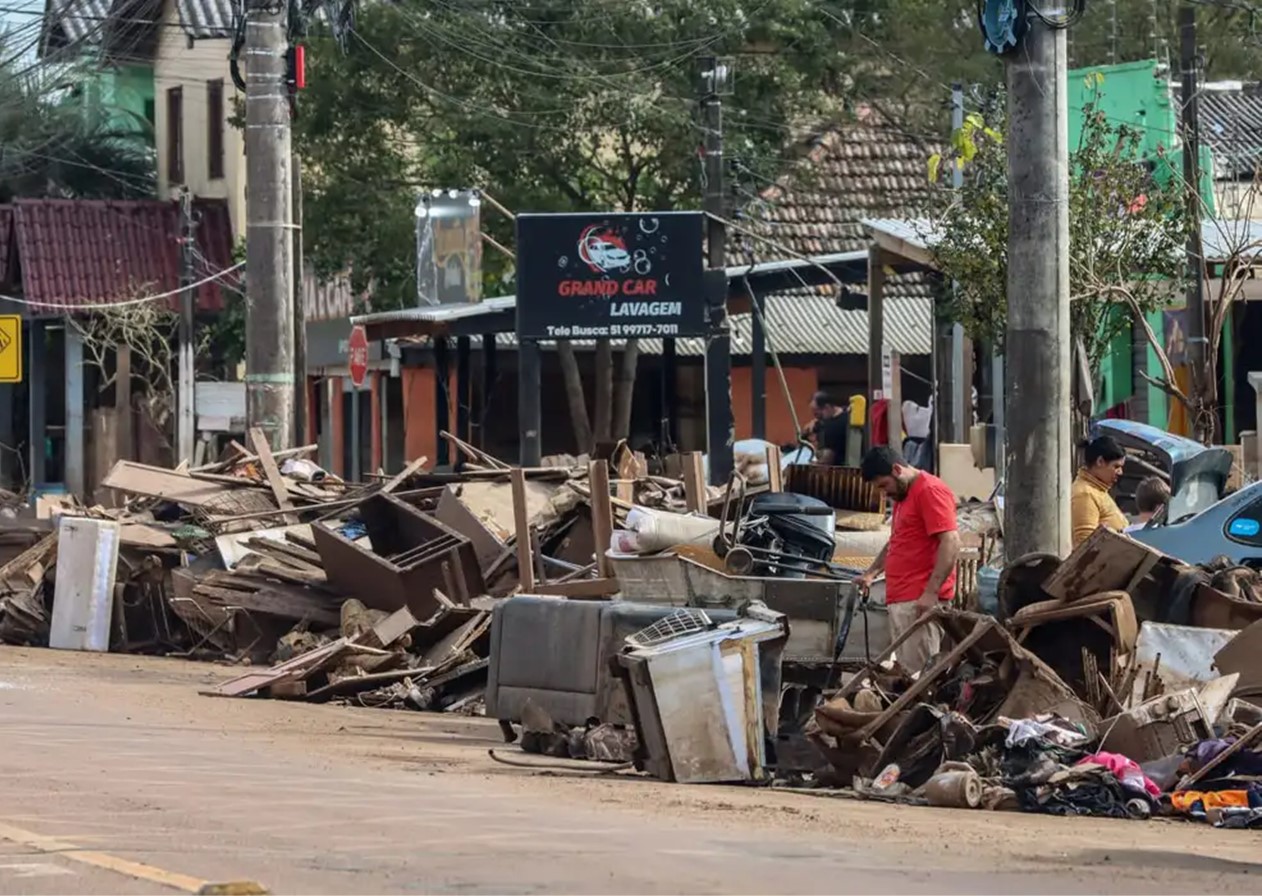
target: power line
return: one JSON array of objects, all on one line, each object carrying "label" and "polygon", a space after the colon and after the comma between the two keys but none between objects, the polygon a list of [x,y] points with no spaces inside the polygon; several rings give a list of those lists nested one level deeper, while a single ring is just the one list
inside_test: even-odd
[{"label": "power line", "polygon": [[186,289],[196,289],[203,285],[219,279],[244,267],[246,262],[240,262],[188,285],[164,292],[137,298],[105,303],[79,304],[66,304],[37,301],[0,294],[0,298],[17,304],[44,309],[75,310],[83,311],[94,310],[106,310],[143,304],[169,298],[178,295]]}]

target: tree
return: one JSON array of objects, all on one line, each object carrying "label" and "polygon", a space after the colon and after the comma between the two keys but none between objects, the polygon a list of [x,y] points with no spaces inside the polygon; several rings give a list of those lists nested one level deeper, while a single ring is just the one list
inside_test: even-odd
[{"label": "tree", "polygon": [[19,55],[8,54],[0,40],[0,55],[7,61],[0,64],[0,184],[0,203],[17,198],[153,198],[156,188],[156,157],[144,134],[149,130],[148,122],[137,122],[136,128],[123,130],[106,122],[106,116],[90,116],[77,104],[67,101],[65,85],[87,75],[75,68],[25,70]]},{"label": "tree", "polygon": [[[1092,104],[1087,105],[1080,144],[1071,150],[1069,192],[1071,335],[1083,347],[1094,380],[1110,343],[1134,321],[1146,327],[1145,315],[1164,307],[1182,293],[1186,280],[1185,244],[1189,226],[1182,179],[1165,158],[1144,161],[1138,157],[1139,132],[1110,121]],[[1006,324],[1008,222],[1007,163],[1001,125],[989,126],[980,115],[970,115],[953,138],[947,158],[930,158],[930,178],[937,180],[946,169],[959,164],[964,174],[960,190],[943,190],[930,237],[935,262],[955,287],[945,300],[948,317],[960,321],[971,335],[1001,347]],[[1175,384],[1170,371],[1167,386]]]},{"label": "tree", "polygon": [[[343,54],[327,38],[316,42],[298,141],[305,158],[309,243],[322,274],[350,267],[358,289],[373,284],[375,308],[415,303],[413,208],[418,187],[477,185],[513,211],[664,210],[701,206],[699,149],[703,136],[696,114],[700,67],[707,56],[736,57],[733,95],[724,97],[727,156],[763,178],[781,173],[784,145],[793,129],[837,105],[829,97],[843,88],[842,57],[834,50],[845,24],[818,13],[806,0],[674,0],[583,5],[555,0],[489,0],[462,5],[434,0],[404,0],[398,4],[366,6]],[[591,423],[585,390],[571,346],[559,346],[580,450],[597,440],[628,434],[638,343],[630,340],[616,366],[610,345],[598,345]],[[513,290],[512,260],[488,251],[484,282],[488,290]],[[488,212],[485,226],[497,243],[512,244],[512,221]]]}]

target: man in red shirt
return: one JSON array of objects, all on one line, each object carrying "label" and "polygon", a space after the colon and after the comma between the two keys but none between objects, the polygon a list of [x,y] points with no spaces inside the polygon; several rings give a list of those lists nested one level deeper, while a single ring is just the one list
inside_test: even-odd
[{"label": "man in red shirt", "polygon": [[[863,458],[860,470],[865,481],[876,484],[893,501],[891,539],[858,581],[866,589],[881,573],[885,573],[887,610],[893,640],[908,630],[920,616],[954,597],[956,560],[960,549],[955,494],[941,479],[907,464],[899,453],[886,445],[871,449]],[[923,671],[931,658],[939,651],[942,632],[936,624],[922,626],[896,650],[898,662],[912,674]]]}]

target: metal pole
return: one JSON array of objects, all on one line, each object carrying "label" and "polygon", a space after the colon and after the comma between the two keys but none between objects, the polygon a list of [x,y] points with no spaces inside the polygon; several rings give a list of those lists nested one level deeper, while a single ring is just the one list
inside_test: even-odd
[{"label": "metal pole", "polygon": [[1206,399],[1213,384],[1208,381],[1208,348],[1204,286],[1204,269],[1201,233],[1199,100],[1197,30],[1195,5],[1185,1],[1179,8],[1180,52],[1182,84],[1181,125],[1183,148],[1183,170],[1189,219],[1187,250],[1188,275],[1186,324],[1188,365],[1191,375],[1195,418],[1192,422],[1195,437],[1208,441],[1214,439],[1216,428],[1215,410]]},{"label": "metal pole", "polygon": [[286,83],[286,63],[288,4],[271,0],[248,0],[246,19],[246,127],[244,136],[247,162],[247,255],[248,289],[246,379],[248,424],[264,430],[274,451],[294,445],[295,401],[292,225],[289,219],[291,199],[291,154],[290,121]]},{"label": "metal pole", "polygon": [[305,304],[303,275],[304,261],[302,175],[300,157],[295,151],[291,156],[292,184],[291,209],[293,249],[294,341],[295,397],[294,432],[295,444],[308,443],[309,430],[314,431],[309,425],[310,416],[314,411],[309,405],[307,383],[306,355]]},{"label": "metal pole", "polygon": [[177,461],[193,462],[196,436],[194,346],[194,318],[195,290],[189,287],[194,281],[194,257],[196,226],[193,213],[191,195],[186,188],[182,188],[179,199],[181,222],[181,267],[180,280],[183,290],[180,295],[180,311],[178,329]]},{"label": "metal pole", "polygon": [[1006,353],[1007,422],[1012,438],[1007,441],[1005,504],[1005,552],[1010,558],[1037,551],[1065,556],[1070,551],[1069,494],[1071,482],[1070,356],[1067,86],[1066,31],[1050,27],[1035,15],[1022,45],[1017,48],[1007,63],[1010,130],[1008,141],[1009,223]]},{"label": "metal pole", "polygon": [[720,89],[727,74],[713,56],[702,60],[704,143],[705,186],[704,205],[707,215],[707,254],[710,273],[705,287],[710,304],[710,332],[706,341],[705,366],[705,389],[707,424],[707,450],[711,485],[727,483],[733,468],[732,446],[734,439],[734,425],[731,402],[731,337],[726,315],[726,236],[723,179],[724,169]]},{"label": "metal pole", "polygon": [[767,401],[766,378],[767,368],[766,335],[763,322],[766,305],[766,296],[759,291],[754,297],[751,312],[751,402],[752,438],[765,439],[767,430]]},{"label": "metal pole", "polygon": [[[964,349],[965,335],[963,325],[953,321],[951,332],[950,368],[951,372],[951,407],[950,438],[953,443],[966,445],[969,441],[968,424],[966,417],[966,397],[969,393],[965,379]],[[952,132],[962,129],[964,122],[964,94],[962,85],[957,83],[952,85]],[[953,189],[960,190],[963,184],[963,174],[961,165],[953,165],[952,177]]]}]

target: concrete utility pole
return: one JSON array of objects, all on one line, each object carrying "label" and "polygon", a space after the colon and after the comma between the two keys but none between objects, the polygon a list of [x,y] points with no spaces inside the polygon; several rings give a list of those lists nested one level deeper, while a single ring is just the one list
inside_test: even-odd
[{"label": "concrete utility pole", "polygon": [[194,281],[194,257],[197,223],[194,216],[191,194],[185,187],[179,197],[182,230],[181,237],[181,265],[180,282],[183,289],[180,295],[180,310],[178,332],[177,461],[193,462],[196,435],[194,325],[196,290],[190,286]]},{"label": "concrete utility pole", "polygon": [[[956,321],[951,327],[950,356],[950,381],[951,385],[949,430],[944,427],[939,427],[939,432],[949,432],[950,441],[957,444],[969,444],[969,422],[966,418],[967,399],[970,395],[970,384],[965,382],[965,361],[964,357],[965,335],[963,325]],[[952,130],[957,133],[964,126],[964,94],[962,84],[952,84]],[[963,187],[963,168],[957,164],[952,167],[952,188],[958,190]]]},{"label": "concrete utility pole", "polygon": [[1006,63],[1010,126],[1008,146],[1009,221],[1005,392],[1008,430],[1005,493],[1005,552],[1011,559],[1036,551],[1066,556],[1070,549],[1069,495],[1071,484],[1071,440],[1068,167],[1066,32],[1032,14],[1027,34]]},{"label": "concrete utility pole", "polygon": [[720,92],[730,74],[716,57],[702,59],[702,108],[704,132],[705,210],[707,214],[707,265],[711,272],[707,282],[708,298],[710,302],[710,333],[706,339],[705,382],[709,474],[710,484],[724,484],[729,480],[733,467],[734,425],[731,402],[731,336],[726,314],[727,282],[724,272],[726,267],[726,210],[723,185],[724,165]]},{"label": "concrete utility pole", "polygon": [[247,425],[261,427],[274,451],[293,447],[295,435],[294,311],[291,205],[291,142],[286,67],[288,4],[262,0],[246,0],[246,69],[247,249],[248,300],[246,361]]},{"label": "concrete utility pole", "polygon": [[[1179,8],[1181,82],[1181,134],[1183,146],[1183,168],[1189,224],[1187,251],[1188,276],[1186,325],[1187,359],[1192,378],[1192,393],[1194,401],[1206,395],[1205,383],[1208,370],[1208,347],[1204,290],[1204,270],[1201,231],[1199,97],[1197,30],[1195,5],[1185,1]],[[1207,432],[1206,414],[1214,409],[1206,407],[1199,409],[1193,424],[1195,435],[1199,438],[1214,435],[1212,421]]]}]

